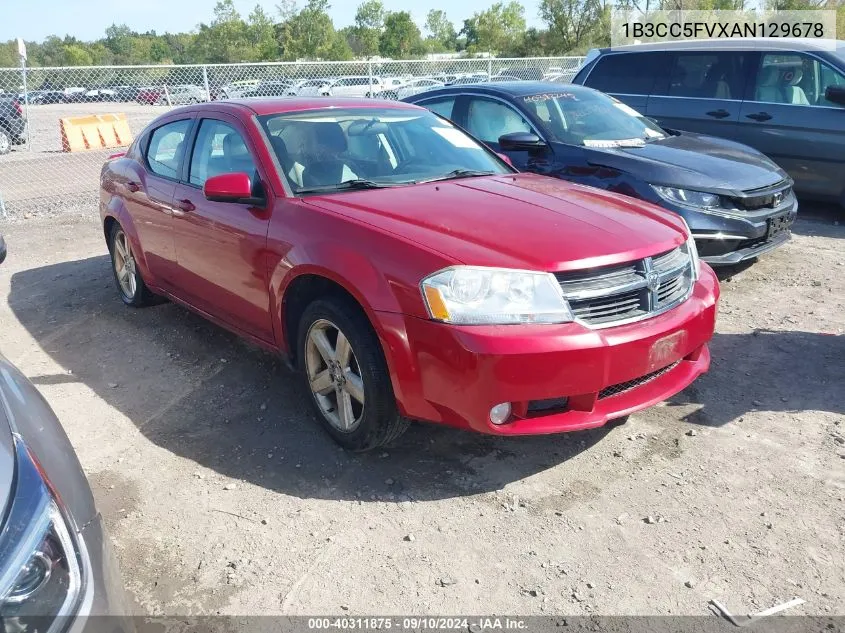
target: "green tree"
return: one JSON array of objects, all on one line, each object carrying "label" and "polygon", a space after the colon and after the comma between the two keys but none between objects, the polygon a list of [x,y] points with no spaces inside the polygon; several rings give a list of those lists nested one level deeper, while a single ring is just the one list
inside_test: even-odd
[{"label": "green tree", "polygon": [[518,48],[526,29],[523,5],[513,0],[507,4],[500,2],[493,4],[488,10],[477,13],[464,22],[464,26],[461,32],[466,36],[467,50],[471,52],[490,52],[495,54]]},{"label": "green tree", "polygon": [[230,63],[244,61],[250,56],[249,50],[248,27],[236,9],[232,0],[219,0],[214,9],[214,18],[210,25],[200,24],[199,29],[193,44],[193,53],[198,61],[214,63]]},{"label": "green tree", "polygon": [[444,11],[431,9],[428,13],[426,19],[425,27],[429,34],[427,41],[438,44],[445,50],[454,50],[456,47],[457,34],[453,23],[449,21]]},{"label": "green tree", "polygon": [[275,31],[273,22],[260,5],[256,5],[248,19],[247,35],[249,44],[252,49],[252,59],[256,61],[269,61],[277,59],[278,55],[278,46],[275,37]]},{"label": "green tree", "polygon": [[419,29],[407,11],[388,13],[384,21],[384,29],[379,44],[381,55],[396,59],[401,59],[420,54],[424,51],[421,34]]},{"label": "green tree", "polygon": [[305,7],[284,23],[277,30],[277,40],[285,60],[310,59],[325,59],[338,44],[335,30],[331,19],[327,12],[330,7],[328,0],[309,0]]},{"label": "green tree", "polygon": [[360,54],[369,57],[379,53],[380,43],[380,38],[385,26],[385,10],[381,0],[367,0],[358,6],[355,17],[355,24],[356,34],[361,50]]},{"label": "green tree", "polygon": [[546,52],[554,54],[566,54],[580,47],[592,32],[592,30],[601,17],[602,7],[598,0],[541,0],[539,11],[541,19],[546,23],[548,31]]},{"label": "green tree", "polygon": [[75,43],[63,46],[63,65],[68,66],[88,66],[93,64],[93,58],[83,45]]}]

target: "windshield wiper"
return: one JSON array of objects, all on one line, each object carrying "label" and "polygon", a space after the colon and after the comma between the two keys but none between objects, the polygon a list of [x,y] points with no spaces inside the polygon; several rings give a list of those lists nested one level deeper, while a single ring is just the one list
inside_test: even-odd
[{"label": "windshield wiper", "polygon": [[428,183],[432,182],[449,180],[473,177],[494,175],[496,172],[491,171],[475,170],[459,168],[461,169],[456,169],[444,175],[428,179],[416,181],[415,184]]},{"label": "windshield wiper", "polygon": [[356,190],[386,188],[396,186],[395,184],[381,183],[365,179],[353,179],[339,183],[302,188],[295,191],[298,194],[331,192],[349,190]]}]

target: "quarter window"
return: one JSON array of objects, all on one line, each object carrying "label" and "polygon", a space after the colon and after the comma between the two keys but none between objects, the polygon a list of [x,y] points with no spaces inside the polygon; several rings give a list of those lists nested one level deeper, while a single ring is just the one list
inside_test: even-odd
[{"label": "quarter window", "polygon": [[191,123],[190,119],[184,119],[161,126],[152,132],[146,155],[149,168],[155,174],[169,178],[178,179],[181,164],[185,149],[185,139]]},{"label": "quarter window", "polygon": [[455,97],[446,97],[448,98],[437,99],[423,102],[419,104],[435,113],[448,119],[452,119],[452,114],[455,102]]},{"label": "quarter window", "polygon": [[472,135],[486,143],[492,143],[497,144],[499,139],[502,135],[517,132],[533,132],[532,127],[523,116],[511,107],[499,102],[486,99],[470,99],[467,124],[467,129]]},{"label": "quarter window", "polygon": [[201,123],[191,160],[189,182],[202,187],[208,178],[225,173],[235,173],[240,172],[247,173],[253,181],[257,182],[255,175],[256,169],[254,161],[241,134],[230,125],[221,121],[212,119],[204,119]]}]

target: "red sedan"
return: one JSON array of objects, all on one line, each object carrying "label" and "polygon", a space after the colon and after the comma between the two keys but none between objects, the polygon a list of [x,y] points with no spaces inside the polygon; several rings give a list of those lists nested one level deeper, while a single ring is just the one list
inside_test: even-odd
[{"label": "red sedan", "polygon": [[216,102],[173,110],[153,121],[124,155],[110,159],[102,169],[100,210],[121,298],[132,307],[154,303],[157,296],[173,300],[293,362],[324,427],[341,445],[354,450],[372,449],[399,436],[413,418],[501,435],[550,433],[590,428],[654,404],[678,392],[707,370],[719,288],[711,268],[700,262],[684,220],[647,203],[550,178],[520,173],[460,130],[426,110],[403,103],[325,98]]}]

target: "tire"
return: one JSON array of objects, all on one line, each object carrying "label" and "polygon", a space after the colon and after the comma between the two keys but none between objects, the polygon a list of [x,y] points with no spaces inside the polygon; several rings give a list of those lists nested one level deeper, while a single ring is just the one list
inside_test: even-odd
[{"label": "tire", "polygon": [[[127,305],[134,307],[143,307],[160,303],[161,299],[150,291],[141,277],[140,271],[136,266],[130,244],[121,226],[115,222],[111,230],[108,244],[111,257],[113,275],[122,301]],[[126,251],[129,255],[129,269],[126,270],[126,260],[123,255]],[[118,268],[125,271],[127,276],[119,275]]]},{"label": "tire", "polygon": [[12,148],[12,141],[11,137],[7,131],[0,125],[0,155],[4,155],[10,153]]},{"label": "tire", "polygon": [[[395,440],[408,428],[410,421],[399,416],[388,369],[379,340],[366,316],[358,305],[344,297],[330,296],[315,301],[308,305],[300,318],[297,345],[298,370],[304,387],[310,395],[310,400],[323,427],[339,445],[351,451],[368,451]],[[350,351],[346,362],[336,354],[341,334],[347,339]],[[329,348],[320,353],[313,337],[319,337],[321,332]],[[322,393],[317,393],[312,386],[312,377],[321,377]],[[349,403],[346,417],[340,405],[341,397]],[[340,363],[331,369],[326,361],[326,351],[331,361]],[[358,392],[363,395],[363,403],[352,394]]]}]

